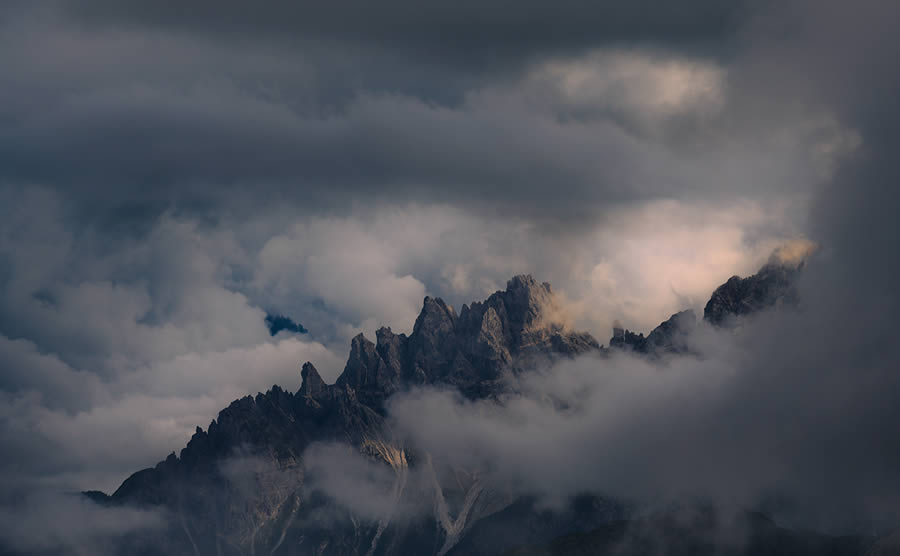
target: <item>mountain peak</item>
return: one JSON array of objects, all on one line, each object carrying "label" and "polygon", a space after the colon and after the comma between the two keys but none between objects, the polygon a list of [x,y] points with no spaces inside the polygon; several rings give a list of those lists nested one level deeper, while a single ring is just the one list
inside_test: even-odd
[{"label": "mountain peak", "polygon": [[624,349],[653,357],[674,353],[686,353],[690,351],[688,340],[696,325],[696,316],[693,310],[689,309],[674,314],[668,319],[662,322],[645,337],[642,333],[638,334],[625,329],[617,321],[613,327],[613,336],[610,340],[610,348]]},{"label": "mountain peak", "polygon": [[302,397],[313,398],[326,389],[326,385],[315,367],[311,362],[307,361],[303,365],[301,369],[301,386],[298,393]]},{"label": "mountain peak", "polygon": [[715,290],[704,308],[704,320],[714,325],[721,326],[726,325],[737,317],[750,314],[767,307],[796,302],[795,278],[804,265],[802,259],[788,259],[788,262],[781,262],[784,256],[775,254],[757,273],[745,278],[733,276]]},{"label": "mountain peak", "polygon": [[549,283],[539,283],[530,275],[518,275],[508,281],[504,299],[510,321],[523,329],[541,327],[559,320],[558,307]]},{"label": "mountain peak", "polygon": [[540,284],[535,280],[531,274],[522,274],[514,276],[507,281],[506,292],[511,293],[518,291],[523,291],[530,292],[542,287],[548,291],[550,290],[550,284],[546,282]]},{"label": "mountain peak", "polygon": [[352,340],[348,360],[342,373],[336,381],[336,385],[356,389],[363,388],[369,384],[370,379],[374,379],[374,372],[377,360],[375,345],[360,332]]},{"label": "mountain peak", "polygon": [[456,313],[452,306],[448,305],[440,298],[426,296],[423,301],[423,307],[414,325],[413,334],[433,334],[437,331],[446,331],[452,329],[457,318]]}]

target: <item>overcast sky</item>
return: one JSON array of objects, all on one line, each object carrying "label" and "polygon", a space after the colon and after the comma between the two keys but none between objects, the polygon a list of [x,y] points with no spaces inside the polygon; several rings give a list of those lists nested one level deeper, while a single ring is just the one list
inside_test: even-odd
[{"label": "overcast sky", "polygon": [[[295,390],[302,361],[312,360],[330,382],[341,371],[350,336],[386,325],[408,333],[425,295],[439,295],[455,305],[485,297],[518,272],[551,282],[569,306],[573,323],[607,343],[613,319],[645,332],[677,310],[702,307],[713,288],[733,274],[751,273],[782,243],[804,237],[821,245],[804,288],[817,319],[771,326],[782,334],[756,338],[788,361],[778,369],[819,369],[839,389],[862,376],[880,387],[850,388],[849,415],[880,407],[872,436],[857,439],[883,480],[898,454],[877,448],[900,424],[892,405],[900,403],[897,348],[898,192],[897,24],[900,6],[893,2],[537,2],[333,2],[320,6],[278,0],[249,8],[239,1],[49,0],[5,2],[0,10],[0,437],[0,489],[5,494],[21,488],[114,489],[127,475],[182,447],[197,424],[205,427],[230,400],[277,384]],[[265,312],[281,312],[304,324],[309,334],[268,337]],[[805,382],[798,380],[788,390],[802,403]],[[742,359],[737,372],[764,364]]]}]

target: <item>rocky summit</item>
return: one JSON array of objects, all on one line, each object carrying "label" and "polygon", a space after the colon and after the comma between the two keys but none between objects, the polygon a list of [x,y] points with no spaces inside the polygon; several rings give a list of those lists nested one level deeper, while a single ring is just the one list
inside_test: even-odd
[{"label": "rocky summit", "polygon": [[[693,311],[678,312],[644,337],[617,327],[607,350],[589,334],[568,329],[550,285],[523,274],[508,281],[506,289],[456,311],[439,298],[426,297],[411,334],[396,334],[389,328],[379,329],[374,343],[361,334],[352,339],[346,367],[334,384],[326,384],[311,361],[301,365],[299,389],[294,393],[275,386],[267,392],[233,401],[204,431],[199,426],[185,448],[154,466],[131,475],[110,497],[92,490],[88,497],[105,505],[152,507],[164,515],[166,532],[127,536],[117,551],[130,554],[238,554],[394,555],[497,554],[527,541],[540,544],[574,529],[586,531],[624,517],[621,505],[590,496],[550,519],[530,502],[495,489],[470,470],[453,469],[393,437],[385,404],[394,393],[425,385],[455,389],[469,399],[498,399],[509,390],[510,379],[539,364],[589,353],[606,354],[611,349],[626,349],[649,357],[689,352],[688,336],[697,324]],[[373,515],[356,516],[310,486],[304,461],[306,449],[316,442],[337,443],[379,465],[387,476],[391,504]],[[704,320],[716,325],[784,298],[791,275],[767,266],[757,275],[742,280],[733,278],[716,290],[704,313]],[[427,511],[398,520],[394,514],[413,500]],[[426,480],[411,481],[411,471],[425,471]],[[529,534],[508,534],[524,527]]]},{"label": "rocky summit", "polygon": [[777,262],[768,262],[757,274],[744,278],[733,276],[715,290],[704,309],[704,319],[712,324],[722,326],[733,322],[735,318],[755,312],[763,308],[775,305],[796,303],[797,295],[794,285],[797,274],[803,265],[796,266],[781,264]]}]

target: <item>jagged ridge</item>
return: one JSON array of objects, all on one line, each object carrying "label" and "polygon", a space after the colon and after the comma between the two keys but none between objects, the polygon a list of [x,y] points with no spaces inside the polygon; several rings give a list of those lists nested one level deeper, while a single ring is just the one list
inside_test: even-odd
[{"label": "jagged ridge", "polygon": [[[421,524],[414,530],[395,530],[388,524],[360,524],[353,516],[343,515],[336,526],[312,526],[318,513],[341,513],[305,490],[301,461],[305,449],[316,440],[342,441],[391,466],[398,474],[399,496],[403,496],[401,478],[408,460],[385,424],[385,401],[394,393],[414,386],[437,384],[453,386],[471,399],[497,396],[506,388],[507,378],[546,358],[567,357],[601,349],[597,341],[588,334],[572,332],[553,318],[556,303],[549,284],[536,282],[531,276],[516,276],[485,301],[463,306],[459,315],[440,298],[426,297],[411,334],[394,334],[389,327],[377,330],[375,344],[361,334],[352,339],[346,367],[334,384],[326,384],[311,361],[302,365],[300,389],[294,394],[274,385],[270,391],[234,401],[203,431],[199,427],[179,456],[172,454],[153,468],[134,473],[110,498],[112,504],[150,504],[170,509],[172,534],[152,542],[159,552],[238,553],[245,548],[314,545],[331,554],[357,554],[370,549],[399,554],[423,551],[440,555],[450,550],[462,534],[486,512],[495,511],[510,503],[494,496],[474,479],[443,485],[436,483],[433,495],[443,518]],[[268,463],[267,474],[279,478],[276,486],[260,484],[268,502],[243,500],[223,474],[221,463],[245,453]],[[465,518],[449,518],[447,499],[468,499]],[[290,524],[304,522],[302,529]]]}]

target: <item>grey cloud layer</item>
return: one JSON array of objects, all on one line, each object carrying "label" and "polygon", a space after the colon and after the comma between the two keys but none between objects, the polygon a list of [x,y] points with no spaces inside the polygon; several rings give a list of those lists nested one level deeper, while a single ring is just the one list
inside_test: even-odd
[{"label": "grey cloud layer", "polygon": [[[594,31],[577,40],[577,50],[539,47],[549,14],[520,5],[514,14],[462,5],[416,16],[424,40],[431,40],[428,26],[482,22],[531,39],[536,55],[519,54],[496,71],[466,78],[444,60],[410,61],[407,50],[386,48],[380,34],[367,38],[361,28],[342,26],[325,40],[302,27],[336,15],[304,9],[294,41],[269,40],[264,31],[228,42],[215,32],[187,32],[216,18],[179,17],[170,31],[168,11],[138,2],[120,15],[139,18],[128,25],[74,23],[50,8],[27,10],[5,23],[4,65],[11,69],[2,97],[6,124],[0,134],[1,177],[17,182],[42,183],[65,190],[82,209],[157,213],[170,205],[197,212],[242,211],[285,201],[300,209],[341,207],[353,201],[403,199],[446,202],[569,223],[591,221],[606,205],[658,198],[730,197],[753,188],[756,198],[775,192],[805,193],[819,163],[808,159],[851,134],[819,107],[803,107],[767,118],[765,127],[746,117],[748,102],[732,86],[727,60],[639,41],[647,29],[698,25],[697,38],[733,34],[726,23],[743,10],[705,8],[679,16],[609,8],[572,18],[573,7],[554,7],[552,18]],[[412,17],[398,5],[366,19],[365,29],[408,29]],[[256,15],[266,21],[281,22],[296,8],[277,5]],[[559,47],[569,35],[561,23],[551,36]],[[477,48],[478,56],[491,56],[494,42]],[[434,90],[421,90],[406,83],[437,83]],[[606,27],[621,29],[622,39],[612,41]],[[223,16],[236,8],[218,4],[215,13]]]},{"label": "grey cloud layer", "polygon": [[486,4],[469,0],[422,10],[420,5],[406,0],[394,0],[376,5],[354,0],[320,5],[300,4],[278,0],[251,11],[239,2],[192,1],[189,9],[142,1],[116,2],[105,0],[79,0],[66,6],[69,12],[87,21],[124,23],[139,27],[150,26],[206,33],[221,38],[242,36],[255,38],[271,33],[297,41],[312,36],[353,43],[357,42],[384,47],[416,48],[413,54],[435,53],[437,59],[449,64],[457,60],[470,63],[497,51],[511,57],[521,57],[550,50],[618,41],[633,42],[643,40],[671,44],[699,42],[729,35],[749,10],[742,3],[726,6],[710,0],[695,0],[684,6],[651,6],[651,2],[639,2],[627,5],[601,4],[586,5],[576,1],[563,1],[550,6],[541,2],[497,2]]},{"label": "grey cloud layer", "polygon": [[163,521],[159,513],[147,510],[103,508],[77,495],[49,495],[42,493],[30,495],[14,508],[4,507],[0,509],[0,539],[4,540],[6,548],[23,553],[50,553],[91,554],[102,556],[117,554],[115,541],[133,532],[152,531],[163,526]]}]

